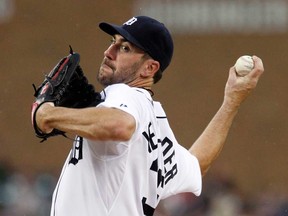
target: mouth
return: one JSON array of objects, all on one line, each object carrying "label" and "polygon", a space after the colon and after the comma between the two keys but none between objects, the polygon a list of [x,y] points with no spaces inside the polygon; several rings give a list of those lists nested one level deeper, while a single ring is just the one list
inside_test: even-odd
[{"label": "mouth", "polygon": [[110,66],[104,63],[102,63],[101,66],[102,69],[112,69]]},{"label": "mouth", "polygon": [[108,68],[114,71],[114,66],[106,59],[104,59],[101,66],[104,68]]},{"label": "mouth", "polygon": [[105,75],[103,74],[108,74],[113,73],[113,68],[109,65],[104,62],[101,64],[100,71],[99,70],[100,74]]}]

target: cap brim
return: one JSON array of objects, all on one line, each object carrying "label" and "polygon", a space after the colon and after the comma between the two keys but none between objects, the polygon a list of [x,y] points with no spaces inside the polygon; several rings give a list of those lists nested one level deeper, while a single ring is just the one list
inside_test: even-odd
[{"label": "cap brim", "polygon": [[99,24],[99,28],[108,34],[114,36],[112,35],[119,34],[123,37],[128,41],[135,45],[141,49],[145,51],[146,51],[144,47],[127,31],[121,26],[116,25],[103,22]]}]

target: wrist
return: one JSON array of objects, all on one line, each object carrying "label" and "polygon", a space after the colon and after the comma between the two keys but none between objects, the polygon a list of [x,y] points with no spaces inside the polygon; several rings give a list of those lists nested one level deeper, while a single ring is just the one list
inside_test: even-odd
[{"label": "wrist", "polygon": [[237,112],[240,106],[240,103],[239,103],[231,98],[225,98],[222,104],[222,108],[228,112]]},{"label": "wrist", "polygon": [[44,133],[47,134],[53,131],[53,126],[52,128],[49,124],[49,118],[51,110],[54,106],[54,103],[50,102],[45,102],[41,104],[40,104],[35,116],[36,124],[39,130]]}]

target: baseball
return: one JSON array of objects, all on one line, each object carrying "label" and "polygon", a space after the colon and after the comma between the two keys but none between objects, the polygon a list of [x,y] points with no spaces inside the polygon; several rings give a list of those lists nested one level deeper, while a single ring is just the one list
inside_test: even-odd
[{"label": "baseball", "polygon": [[239,57],[235,64],[235,69],[237,73],[238,76],[244,76],[248,74],[254,67],[254,62],[251,56],[247,55],[246,55]]}]

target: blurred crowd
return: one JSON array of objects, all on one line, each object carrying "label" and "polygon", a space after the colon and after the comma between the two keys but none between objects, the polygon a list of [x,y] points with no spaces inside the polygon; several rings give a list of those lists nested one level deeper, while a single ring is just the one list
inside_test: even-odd
[{"label": "blurred crowd", "polygon": [[[250,196],[245,195],[234,182],[231,176],[214,175],[204,179],[202,193],[200,197],[196,197],[190,193],[179,194],[161,201],[159,207],[156,209],[155,216],[245,216],[288,216],[288,195],[263,191],[263,193]],[[33,177],[28,177],[20,173],[8,168],[0,163],[0,216],[49,216],[52,194],[58,178],[49,173],[41,173]]]},{"label": "blurred crowd", "polygon": [[52,175],[48,173],[42,173],[34,177],[28,177],[25,175],[10,168],[10,167],[0,164],[0,216],[48,216],[49,214],[52,194],[56,184],[56,178]]},{"label": "blurred crowd", "polygon": [[216,175],[203,178],[203,190],[199,198],[190,193],[179,194],[162,201],[155,215],[156,216],[288,216],[288,194],[270,191],[264,191],[260,193],[249,195],[244,193],[230,176]]}]

